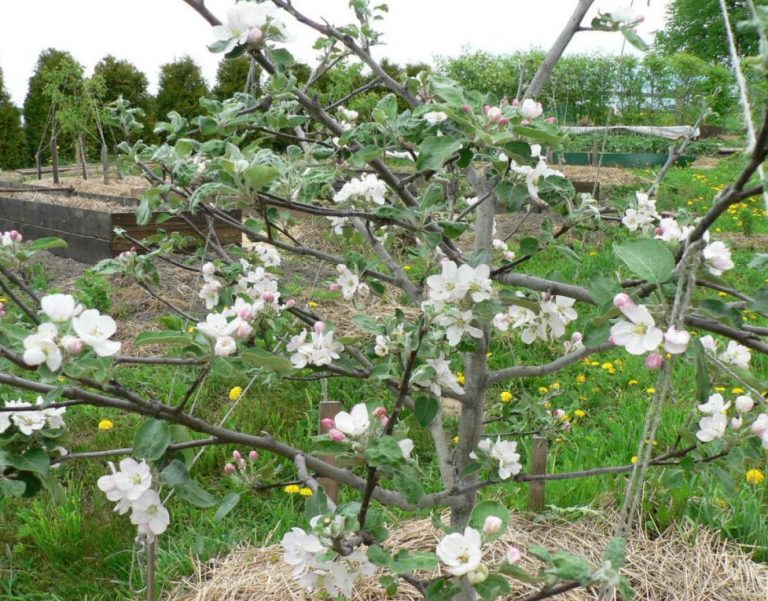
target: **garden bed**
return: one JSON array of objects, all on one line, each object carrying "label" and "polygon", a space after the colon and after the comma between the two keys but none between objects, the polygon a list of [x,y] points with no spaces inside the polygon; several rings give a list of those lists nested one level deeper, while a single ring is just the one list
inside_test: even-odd
[{"label": "garden bed", "polygon": [[[0,193],[0,229],[5,231],[14,229],[20,231],[26,239],[57,237],[66,241],[68,246],[51,252],[85,263],[93,264],[103,259],[113,257],[135,245],[128,238],[119,236],[115,232],[115,227],[124,230],[129,237],[140,240],[158,232],[178,232],[184,235],[194,235],[194,228],[181,217],[171,218],[160,225],[151,222],[145,225],[138,225],[134,211],[139,201],[133,198],[75,191],[71,188],[43,191],[39,187],[0,181],[0,186],[7,191]],[[215,231],[224,244],[240,242],[241,233],[234,227],[218,224]],[[186,217],[199,229],[207,230],[205,215],[185,213]],[[232,211],[232,215],[239,219],[241,211]]]},{"label": "garden bed", "polygon": [[[610,153],[574,152],[564,152],[557,155],[557,160],[561,160],[567,165],[596,165],[599,161],[602,166],[612,167],[635,168],[660,167],[664,165],[668,158],[668,154],[638,152],[634,153]],[[686,166],[691,164],[696,158],[691,156],[679,156],[674,164],[681,166]]]}]

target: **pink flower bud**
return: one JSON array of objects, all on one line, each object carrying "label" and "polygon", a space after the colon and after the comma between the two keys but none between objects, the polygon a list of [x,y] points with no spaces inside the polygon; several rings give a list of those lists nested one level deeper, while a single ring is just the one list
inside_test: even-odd
[{"label": "pink flower bud", "polygon": [[545,122],[552,124],[556,123],[556,118],[554,117],[549,117],[545,119]]},{"label": "pink flower bud", "polygon": [[287,308],[291,308],[291,307],[295,306],[296,302],[295,299],[288,299],[290,300],[286,301],[285,306]]},{"label": "pink flower bud", "polygon": [[734,404],[736,409],[739,413],[746,413],[750,411],[754,406],[754,402],[752,398],[748,395],[743,395],[738,397],[737,397]]},{"label": "pink flower bud", "polygon": [[22,234],[16,230],[11,230],[9,234],[12,241],[17,242],[21,242],[22,240]]},{"label": "pink flower bud", "polygon": [[753,422],[750,429],[753,434],[757,436],[763,436],[768,430],[768,414],[763,414],[759,415],[757,419]]},{"label": "pink flower bud", "polygon": [[645,17],[643,15],[639,15],[641,16],[636,17],[636,22],[638,23],[642,23],[645,21]]},{"label": "pink flower bud", "polygon": [[5,316],[7,312],[4,303],[0,303],[0,317]]},{"label": "pink flower bud", "polygon": [[232,456],[235,461],[239,461],[243,459],[242,458],[241,454],[238,450],[234,450],[232,454]]},{"label": "pink flower bud", "polygon": [[731,427],[736,430],[740,429],[743,423],[743,418],[739,416],[740,417],[735,417],[731,418],[730,423]]},{"label": "pink flower bud", "polygon": [[[274,294],[269,292],[267,292],[262,295],[262,300],[267,303],[271,303],[274,302],[275,298]],[[291,302],[296,302],[294,301],[288,301]]]},{"label": "pink flower bud", "polygon": [[343,288],[342,287],[340,284],[333,282],[335,283],[333,283],[329,285],[329,289],[332,291],[339,291]]},{"label": "pink flower bud", "polygon": [[646,368],[650,370],[656,370],[661,368],[663,364],[664,360],[660,354],[656,352],[652,352],[646,357],[645,364]]},{"label": "pink flower bud", "polygon": [[325,430],[329,430],[335,427],[335,420],[332,418],[325,418],[321,420],[321,425]]},{"label": "pink flower bud", "polygon": [[466,113],[472,113],[473,111],[472,107],[468,104],[464,104],[462,108],[462,110]]},{"label": "pink flower bud", "polygon": [[499,533],[503,525],[503,521],[498,517],[491,515],[485,518],[483,526],[482,531],[484,535],[489,536]]},{"label": "pink flower bud", "polygon": [[506,561],[510,564],[514,564],[518,562],[522,559],[522,555],[521,551],[517,548],[513,546],[509,546],[506,550]]},{"label": "pink flower bud", "polygon": [[518,108],[520,104],[520,102],[518,98],[516,98],[512,100],[511,106],[514,108]]},{"label": "pink flower bud", "polygon": [[63,337],[62,344],[67,353],[74,355],[80,353],[83,349],[83,342],[79,338],[72,336],[68,335]]},{"label": "pink flower bud", "polygon": [[316,323],[315,321],[313,328],[316,333],[321,334],[325,331],[325,325],[322,321],[317,321]]},{"label": "pink flower bud", "polygon": [[254,27],[249,30],[248,35],[246,41],[247,45],[253,47],[258,46],[262,42],[264,38],[264,34],[262,30],[258,27]]},{"label": "pink flower bud", "polygon": [[251,325],[246,322],[241,322],[238,326],[235,333],[237,337],[245,339],[253,333],[253,329]]},{"label": "pink flower bud", "polygon": [[664,233],[664,229],[660,227],[656,227],[654,231],[654,234],[657,236],[662,236]]},{"label": "pink flower bud", "polygon": [[614,297],[613,302],[614,306],[620,309],[629,306],[634,305],[634,301],[632,299],[628,294],[624,293],[619,293]]},{"label": "pink flower bud", "polygon": [[498,107],[490,107],[486,113],[488,120],[493,123],[498,123],[502,119],[503,115],[502,110]]},{"label": "pink flower bud", "polygon": [[249,459],[256,461],[259,457],[259,453],[255,450],[251,450],[249,453]]},{"label": "pink flower bud", "polygon": [[491,108],[491,106],[487,104],[483,105],[483,111],[486,116]]},{"label": "pink flower bud", "polygon": [[225,474],[230,475],[234,474],[237,470],[237,468],[231,463],[227,463],[224,468],[224,470]]},{"label": "pink flower bud", "polygon": [[328,433],[330,438],[335,441],[339,442],[344,440],[345,439],[345,435],[339,430],[334,428],[335,429],[331,429]]},{"label": "pink flower bud", "polygon": [[382,427],[386,428],[389,422],[389,418],[385,416],[383,416],[378,418],[380,423]]},{"label": "pink flower bud", "polygon": [[562,420],[566,414],[564,410],[562,409],[556,409],[554,412],[554,417]]},{"label": "pink flower bud", "polygon": [[373,410],[372,415],[378,418],[387,416],[387,409],[384,407],[381,406],[377,407]]},{"label": "pink flower bud", "polygon": [[572,426],[571,422],[566,421],[563,425],[563,430],[567,432],[571,432],[572,430]]},{"label": "pink flower bud", "polygon": [[239,318],[245,321],[250,321],[253,317],[253,310],[252,305],[246,304],[241,306],[237,309],[236,314]]},{"label": "pink flower bud", "polygon": [[501,118],[498,123],[501,126],[505,126],[509,125],[510,122],[508,118],[504,117],[505,118]]}]

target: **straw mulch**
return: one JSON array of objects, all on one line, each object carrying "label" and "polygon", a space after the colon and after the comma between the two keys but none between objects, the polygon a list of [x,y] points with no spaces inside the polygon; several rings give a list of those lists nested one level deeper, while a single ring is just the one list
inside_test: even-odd
[{"label": "straw mulch", "polygon": [[132,212],[132,208],[115,203],[77,196],[58,196],[54,194],[50,194],[38,192],[10,192],[2,194],[4,196],[44,204],[64,206],[72,208],[85,209],[108,213],[121,213]]},{"label": "straw mulch", "polygon": [[[642,533],[635,533],[628,545],[628,564],[625,571],[636,591],[635,599],[661,601],[765,601],[768,593],[768,566],[752,562],[747,554],[704,529],[691,527],[682,531],[669,530],[655,540]],[[266,548],[239,547],[227,556],[208,564],[198,564],[194,576],[181,583],[165,598],[169,601],[280,601],[285,600],[304,601],[312,598],[291,579],[291,568],[281,561],[282,550],[277,544]],[[600,557],[610,538],[615,518],[586,519],[576,522],[557,521],[535,522],[522,515],[512,515],[509,533],[490,548],[487,555],[490,560],[500,560],[508,543],[524,549],[533,544],[540,544],[553,551],[563,549],[585,556],[595,565],[599,565]],[[406,523],[393,531],[389,544],[398,548],[433,550],[439,538],[428,519]],[[387,598],[374,578],[357,586],[354,601],[382,601]],[[562,600],[577,601],[598,599],[595,591],[578,589],[556,597]],[[413,589],[404,584],[393,599],[403,601],[422,599]],[[508,599],[516,599],[536,589],[513,580],[513,594]],[[524,557],[522,566],[535,573],[541,565],[535,558]]]}]

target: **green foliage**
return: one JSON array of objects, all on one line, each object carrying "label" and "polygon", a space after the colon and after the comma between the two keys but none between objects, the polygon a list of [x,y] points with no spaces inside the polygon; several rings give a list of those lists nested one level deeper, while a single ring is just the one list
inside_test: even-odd
[{"label": "green foliage", "polygon": [[106,277],[97,274],[91,270],[86,270],[83,275],[75,281],[76,294],[77,300],[81,302],[84,306],[97,309],[105,314],[110,310],[112,305],[109,293],[110,285]]},{"label": "green foliage", "polygon": [[258,65],[254,65],[254,71],[252,75],[252,85],[250,89],[246,89],[252,61],[249,57],[244,55],[233,59],[223,59],[218,65],[216,77],[216,84],[212,90],[213,96],[217,99],[222,101],[231,98],[237,93],[247,92],[257,97],[262,93],[259,84],[259,77],[262,69]]},{"label": "green foliage", "polygon": [[[147,135],[142,136],[145,140],[150,136],[154,126],[154,99],[148,91],[148,81],[145,74],[129,61],[117,59],[111,55],[107,55],[97,63],[94,69],[94,76],[100,78],[103,83],[103,92],[101,99],[105,105],[117,100],[121,97],[133,107],[141,109],[144,113],[145,131]],[[110,140],[111,144],[117,143],[125,139],[120,132],[114,132],[114,137]]]},{"label": "green foliage", "polygon": [[189,119],[201,113],[199,99],[208,95],[209,91],[200,68],[191,58],[187,56],[161,66],[158,92],[156,100],[156,113],[158,120],[165,120],[169,112],[175,111],[184,117]]},{"label": "green foliage", "polygon": [[[33,162],[39,145],[41,149],[41,158],[44,162],[49,159],[50,125],[44,139],[42,139],[51,104],[51,98],[45,94],[48,74],[53,73],[67,65],[77,65],[76,61],[70,53],[48,48],[40,54],[33,74],[29,81],[28,91],[25,100],[23,110],[28,149],[28,161]],[[58,139],[61,158],[72,154],[73,140],[70,136],[63,136]]]},{"label": "green foliage", "polygon": [[2,71],[0,69],[0,133],[0,169],[15,169],[29,164],[27,153],[25,133],[21,121],[21,111],[14,105],[5,89]]},{"label": "green foliage", "polygon": [[[667,5],[665,29],[657,34],[655,42],[657,47],[666,54],[681,52],[689,53],[711,62],[730,63],[729,50],[723,18],[718,0],[674,0]],[[730,13],[738,51],[741,56],[758,54],[758,37],[741,31],[737,24],[751,18],[748,2],[744,0],[725,0]],[[767,0],[754,0],[755,5],[768,5]]]}]

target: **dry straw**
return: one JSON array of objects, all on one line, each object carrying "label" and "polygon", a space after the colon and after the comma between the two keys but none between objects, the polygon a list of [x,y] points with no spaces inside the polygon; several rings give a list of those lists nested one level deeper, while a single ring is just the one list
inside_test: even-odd
[{"label": "dry straw", "polygon": [[[766,601],[768,593],[768,567],[751,561],[746,553],[705,529],[689,527],[681,530],[670,529],[655,539],[641,532],[634,533],[628,545],[628,564],[625,571],[635,589],[637,600],[672,601]],[[291,568],[281,561],[282,549],[277,545],[264,548],[241,546],[223,558],[207,564],[197,564],[195,576],[178,584],[166,598],[170,601],[305,601],[311,597],[291,579]],[[488,559],[501,560],[506,545],[512,544],[523,549],[532,544],[540,544],[551,550],[563,549],[583,555],[596,565],[611,536],[611,524],[615,522],[615,516],[585,519],[577,522],[555,521],[535,522],[521,515],[513,515],[507,535],[488,551]],[[439,537],[428,520],[409,521],[393,532],[388,545],[398,548],[433,550]],[[382,601],[387,598],[374,578],[357,587],[353,601]],[[579,589],[557,596],[558,600],[577,601],[598,599],[597,591]],[[404,584],[394,599],[400,601],[422,599],[413,589]],[[518,599],[535,589],[526,584],[514,582],[511,599]],[[541,565],[535,558],[524,557],[523,567],[535,572]]]}]

